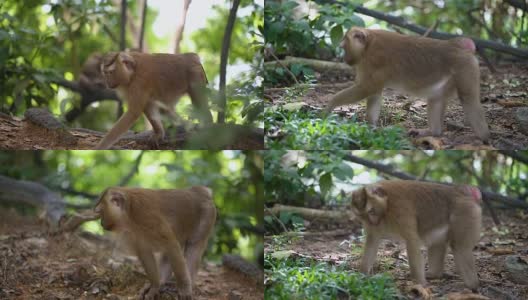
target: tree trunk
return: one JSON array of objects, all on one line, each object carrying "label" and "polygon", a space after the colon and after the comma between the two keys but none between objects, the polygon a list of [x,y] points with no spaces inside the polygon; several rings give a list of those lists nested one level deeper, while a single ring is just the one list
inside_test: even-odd
[{"label": "tree trunk", "polygon": [[189,7],[192,1],[193,0],[185,0],[183,4],[183,7],[182,16],[180,20],[177,25],[175,34],[174,39],[174,53],[179,55],[180,51],[180,46],[183,36],[183,34],[186,22],[186,19]]},{"label": "tree trunk", "polygon": [[231,37],[234,25],[236,18],[237,11],[241,0],[233,0],[233,2],[228,19],[226,27],[224,34],[221,52],[220,75],[219,92],[220,90],[220,110],[218,116],[218,123],[224,123],[225,121],[226,99],[227,101],[226,90],[226,70],[228,59],[229,50]]}]

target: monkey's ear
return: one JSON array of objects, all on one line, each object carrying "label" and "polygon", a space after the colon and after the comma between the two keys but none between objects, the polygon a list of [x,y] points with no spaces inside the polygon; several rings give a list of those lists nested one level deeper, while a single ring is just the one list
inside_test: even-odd
[{"label": "monkey's ear", "polygon": [[387,195],[385,191],[382,187],[374,185],[369,186],[365,187],[365,191],[367,195],[367,196],[375,198],[382,200],[385,200],[387,197]]},{"label": "monkey's ear", "polygon": [[355,29],[353,34],[353,38],[356,39],[363,44],[365,44],[367,39],[368,34],[365,30],[357,29]]},{"label": "monkey's ear", "polygon": [[127,53],[123,52],[122,51],[119,55],[120,61],[130,70],[134,70],[136,65],[136,62],[132,56]]},{"label": "monkey's ear", "polygon": [[126,200],[124,193],[117,191],[113,190],[115,191],[111,191],[110,198],[111,203],[114,205],[118,206],[119,208],[123,208]]}]

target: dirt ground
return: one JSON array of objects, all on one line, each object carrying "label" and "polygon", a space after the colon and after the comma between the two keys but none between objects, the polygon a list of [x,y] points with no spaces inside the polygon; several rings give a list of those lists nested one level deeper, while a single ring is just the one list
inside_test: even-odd
[{"label": "dirt ground", "polygon": [[[528,136],[520,132],[518,122],[515,116],[516,110],[520,107],[528,107],[528,64],[521,64],[505,63],[497,66],[498,73],[492,74],[486,66],[481,65],[481,100],[491,132],[491,138],[490,143],[491,149],[528,149]],[[469,126],[464,126],[464,116],[462,108],[458,100],[454,99],[448,103],[444,124],[444,134],[441,138],[411,139],[417,147],[427,149],[490,149],[487,145],[483,145],[474,135]],[[403,95],[390,89],[384,89],[383,94],[384,102],[378,126],[400,125],[408,130],[427,128],[427,112],[425,100]],[[322,109],[334,94],[347,87],[353,85],[353,76],[337,73],[318,73],[317,78],[318,84],[310,88],[304,96],[293,101],[303,102],[314,109]],[[343,106],[335,109],[334,113],[350,118],[356,115],[359,121],[366,121],[365,110],[366,100],[357,104]],[[265,96],[273,105],[285,103],[285,90],[280,88],[273,88],[264,90]]]},{"label": "dirt ground", "polygon": [[[478,275],[480,280],[479,293],[493,300],[506,299],[528,299],[528,285],[519,284],[512,281],[504,267],[506,257],[513,255],[518,256],[524,265],[528,264],[528,215],[510,211],[511,212],[497,212],[502,225],[495,229],[491,217],[484,215],[482,236],[480,241],[474,250]],[[342,230],[328,230],[327,225],[313,224],[306,231],[313,232],[321,231],[321,235],[302,237],[290,239],[290,243],[283,250],[292,250],[302,256],[311,258],[331,264],[340,264],[344,263],[350,266],[351,270],[357,270],[361,256],[361,251],[351,251],[362,246],[358,239],[362,227],[354,223],[350,228],[350,235],[329,236],[324,232],[338,232]],[[409,299],[415,299],[410,289],[414,284],[410,281],[408,262],[403,243],[384,241],[378,250],[377,262],[374,268],[374,272],[389,272],[394,279],[402,295]],[[465,293],[470,291],[465,289],[463,282],[454,269],[454,262],[452,254],[448,252],[445,268],[446,278],[428,281],[429,285],[427,286],[435,299],[449,296],[453,297],[454,293]],[[265,239],[265,251],[272,251],[271,239]],[[524,281],[528,283],[528,274],[524,274]],[[456,299],[478,299],[476,298],[452,298]],[[324,231],[320,228],[325,227]]]},{"label": "dirt ground", "polygon": [[[130,257],[126,257],[123,262],[116,259],[115,247],[109,241],[93,235],[84,233],[65,234],[53,236],[43,233],[43,225],[36,223],[33,219],[18,216],[12,212],[2,211],[0,215],[0,273],[0,299],[135,299],[136,294],[147,281],[140,265]],[[195,299],[263,299],[263,287],[257,286],[253,280],[238,272],[232,271],[217,264],[206,262],[199,272],[197,280],[193,290]],[[162,290],[161,299],[175,299],[176,291],[174,283],[169,282]]]}]

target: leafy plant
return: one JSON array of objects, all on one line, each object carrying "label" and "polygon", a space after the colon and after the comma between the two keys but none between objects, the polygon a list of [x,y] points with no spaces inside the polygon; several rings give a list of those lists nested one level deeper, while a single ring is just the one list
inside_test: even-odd
[{"label": "leafy plant", "polygon": [[[364,26],[364,21],[353,13],[352,6],[321,5],[315,14],[299,16],[295,10],[299,4],[294,1],[267,1],[266,1],[264,31],[265,39],[268,48],[272,49],[276,56],[281,57],[288,55],[302,57],[328,59],[334,57],[342,51],[338,46],[346,30],[352,26]],[[293,83],[292,74],[301,82],[311,81],[314,77],[314,71],[310,67],[300,64],[293,64],[288,67],[292,73],[288,75],[282,66],[266,66],[265,71],[265,86],[275,86],[281,83]]]},{"label": "leafy plant", "polygon": [[363,123],[356,123],[334,114],[324,118],[321,113],[313,110],[302,108],[298,110],[289,110],[282,107],[267,107],[264,111],[264,116],[266,127],[265,145],[269,149],[315,149],[319,150],[332,149],[412,149],[412,146],[406,137],[403,128],[392,126],[375,129]]},{"label": "leafy plant", "polygon": [[[331,193],[336,180],[346,181],[353,177],[354,173],[353,169],[342,159],[346,152],[342,151],[329,152],[323,151],[313,151],[298,153],[304,157],[295,160],[288,159],[286,151],[280,150],[270,150],[264,152],[265,169],[264,174],[264,178],[266,198],[270,202],[279,201],[284,204],[289,204],[305,206],[305,202],[308,198],[320,200],[320,202],[329,202],[329,199],[335,200]],[[285,220],[281,219],[284,224],[295,220],[289,220],[290,216],[284,216]]]},{"label": "leafy plant", "polygon": [[351,26],[364,26],[364,21],[353,13],[353,6],[322,5],[314,16],[306,15],[299,16],[295,14],[294,10],[299,4],[294,1],[267,1],[265,8],[265,21],[264,25],[265,37],[266,42],[271,44],[277,56],[290,55],[297,56],[318,58],[321,54],[326,53],[333,56],[337,50],[337,46],[343,36],[343,32]]},{"label": "leafy plant", "polygon": [[371,277],[367,277],[347,269],[343,264],[337,266],[303,257],[295,258],[291,256],[284,258],[275,258],[271,253],[265,253],[265,263],[266,279],[267,285],[265,291],[265,299],[378,299],[397,299],[398,293],[393,281],[386,275],[376,275]]}]

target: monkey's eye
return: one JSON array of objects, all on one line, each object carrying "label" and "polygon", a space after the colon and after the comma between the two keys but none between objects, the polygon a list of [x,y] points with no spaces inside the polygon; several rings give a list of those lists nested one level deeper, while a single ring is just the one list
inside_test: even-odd
[{"label": "monkey's eye", "polygon": [[370,209],[368,212],[369,215],[375,215],[376,213],[374,209]]}]

